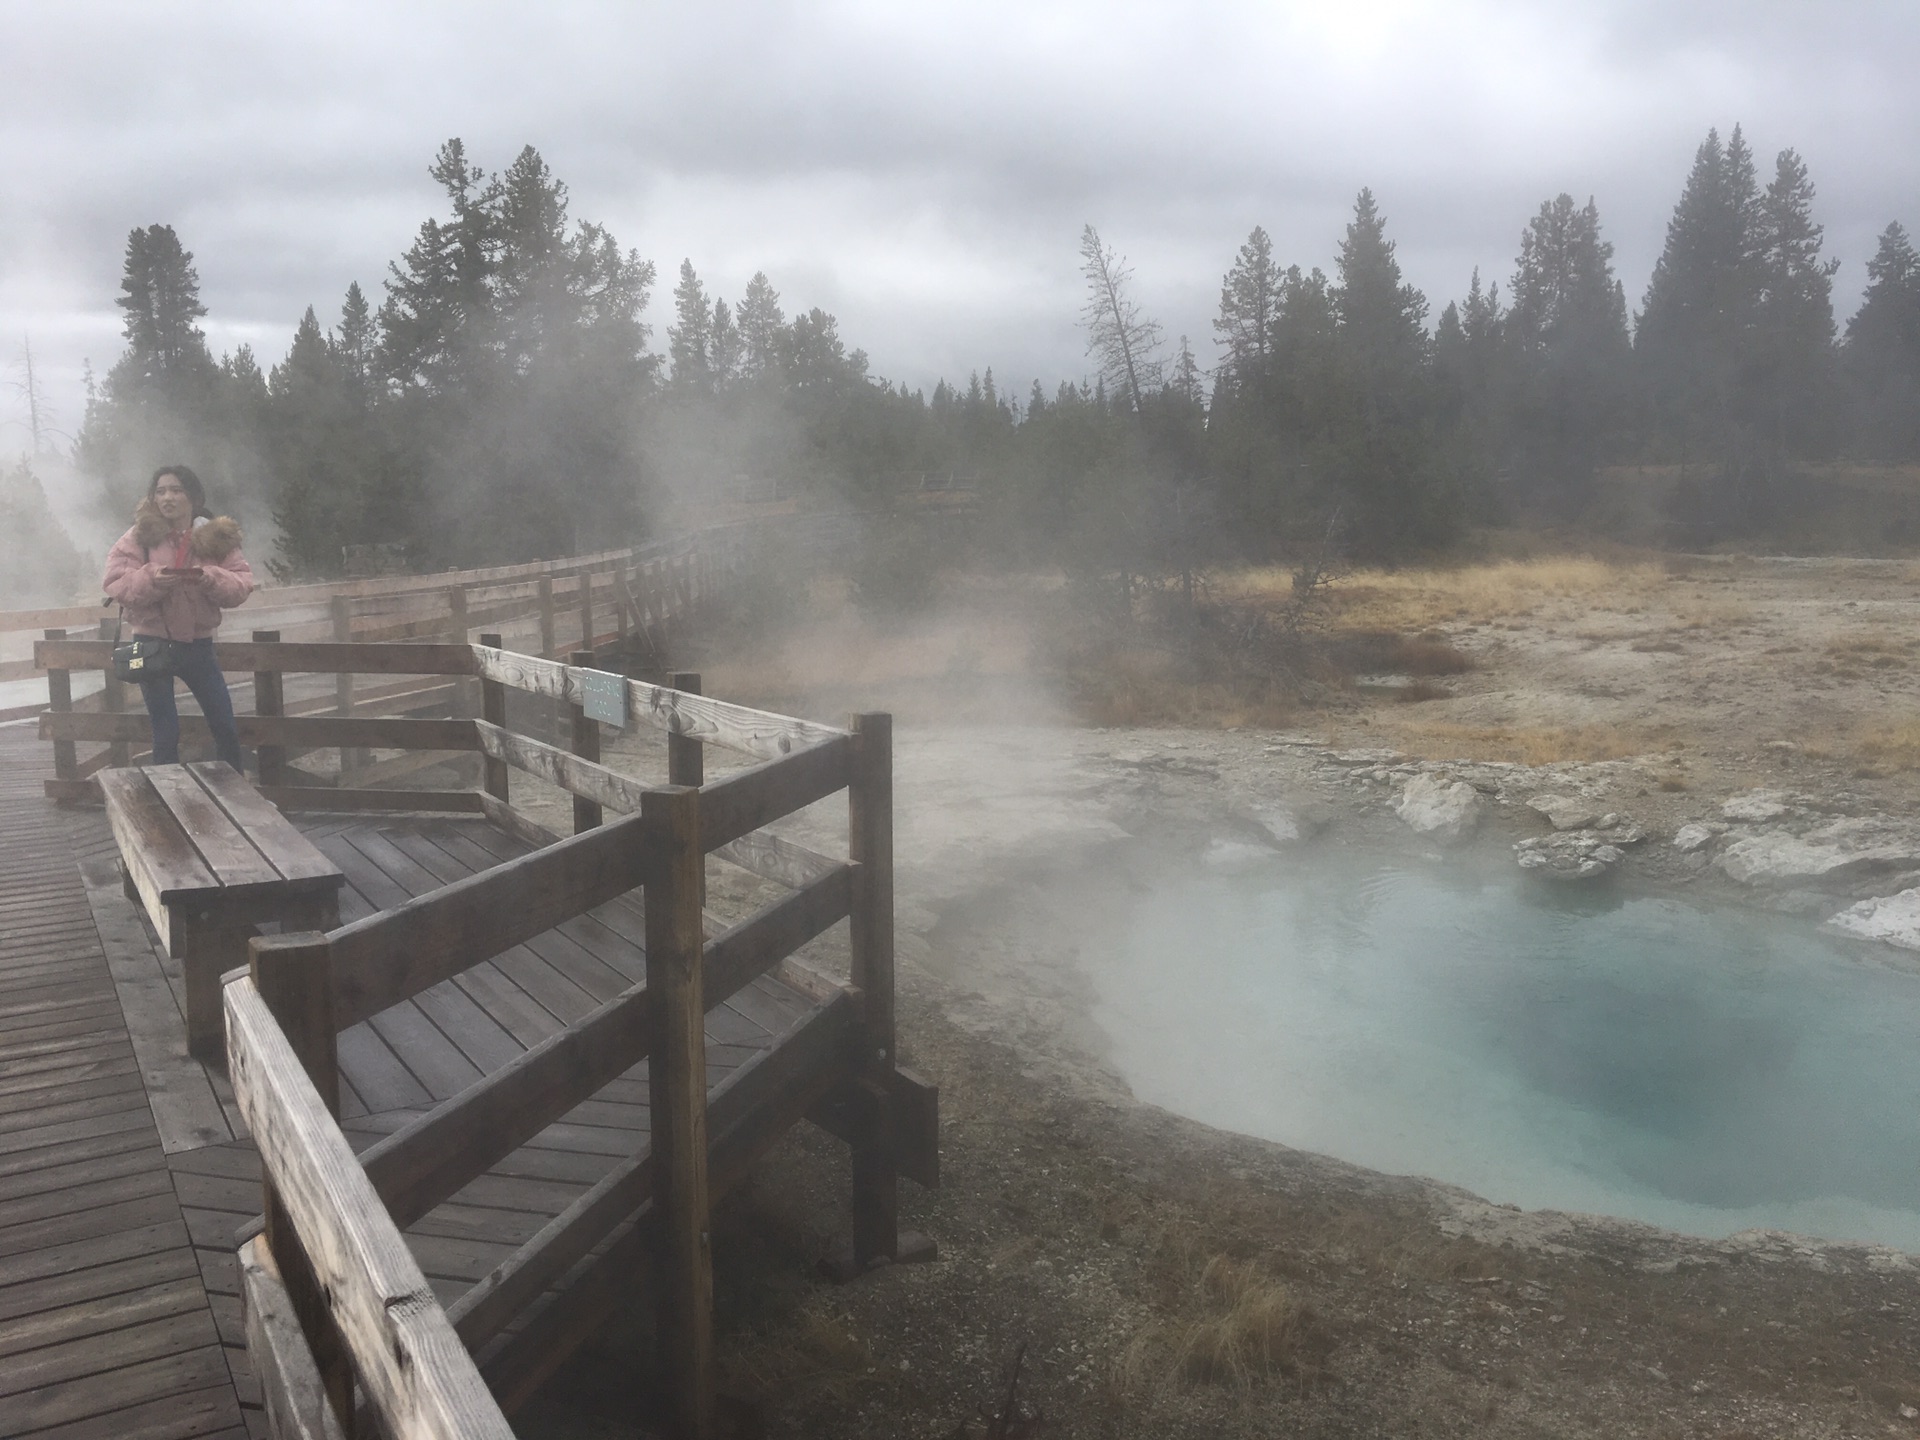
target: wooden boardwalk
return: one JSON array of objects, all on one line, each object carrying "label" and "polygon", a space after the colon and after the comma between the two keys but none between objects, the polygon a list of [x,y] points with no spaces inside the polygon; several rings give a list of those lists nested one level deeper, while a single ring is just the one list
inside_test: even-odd
[{"label": "wooden boardwalk", "polygon": [[[99,812],[61,812],[41,797],[48,752],[26,727],[0,730],[0,1277],[0,1436],[135,1438],[263,1433],[257,1395],[247,1371],[233,1233],[259,1211],[259,1166],[222,1078],[186,1060],[179,967],[158,953],[130,906],[109,883],[111,843]],[[602,906],[341,1033],[342,1125],[357,1148],[369,1145],[644,978],[643,917],[637,894]],[[452,1301],[649,1138],[644,1064],[576,1109],[409,1228],[406,1238],[443,1303]],[[459,817],[303,817],[300,826],[346,875],[343,923],[525,853],[527,846],[480,821]],[[811,1002],[766,976],[706,1015],[709,1085],[762,1049]]]},{"label": "wooden boardwalk", "polygon": [[196,1250],[171,1177],[75,855],[70,822],[41,796],[51,759],[27,727],[0,730],[0,1434],[56,1437],[244,1436],[248,1431]]}]

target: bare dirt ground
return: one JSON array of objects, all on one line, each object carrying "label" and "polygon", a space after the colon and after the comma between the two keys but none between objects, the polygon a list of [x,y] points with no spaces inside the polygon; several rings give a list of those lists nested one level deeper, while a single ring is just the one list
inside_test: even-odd
[{"label": "bare dirt ground", "polygon": [[[776,1436],[1828,1436],[1920,1433],[1920,1270],[1895,1253],[1757,1233],[1704,1242],[1617,1221],[1509,1210],[1424,1179],[1393,1177],[1199,1125],[1136,1102],[1109,1065],[1079,963],[1073,907],[1118,902],[1139,868],[1253,834],[1261,816],[1292,815],[1311,845],[1431,850],[1390,808],[1398,786],[1427,760],[1482,792],[1489,816],[1463,852],[1482,860],[1548,828],[1523,799],[1545,789],[1583,794],[1649,832],[1604,883],[1699,890],[1742,903],[1781,904],[1780,894],[1738,888],[1672,835],[1759,786],[1812,813],[1882,818],[1914,813],[1920,757],[1920,569],[1897,561],[1690,559],[1619,564],[1556,560],[1455,572],[1352,577],[1335,597],[1334,630],[1381,631],[1464,653],[1473,668],[1437,676],[1373,675],[1270,728],[1086,729],[1054,694],[1032,629],[988,586],[942,617],[874,626],[837,607],[803,627],[783,653],[706,664],[708,693],[833,717],[855,707],[897,711],[902,1059],[942,1085],[944,1187],[902,1187],[906,1223],[937,1238],[941,1259],[830,1287],[812,1269],[845,1231],[846,1161],[837,1143],[804,1127],[782,1144],[715,1228],[727,1387]],[[582,1355],[525,1418],[522,1434],[632,1435],[644,1317],[630,1316]],[[637,736],[611,748],[614,763],[657,776],[664,762]],[[716,864],[712,904],[723,915],[753,893]],[[842,816],[808,816],[800,831],[830,840]],[[831,935],[813,958],[835,964]]]}]

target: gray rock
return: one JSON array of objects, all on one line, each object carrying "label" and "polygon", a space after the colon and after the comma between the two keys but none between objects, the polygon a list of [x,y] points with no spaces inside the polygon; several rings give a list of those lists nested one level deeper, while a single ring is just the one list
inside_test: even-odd
[{"label": "gray rock", "polygon": [[1383,765],[1398,763],[1402,757],[1398,752],[1382,747],[1341,751],[1330,751],[1326,757],[1331,762],[1342,766],[1371,768]]},{"label": "gray rock", "polygon": [[1275,845],[1284,847],[1311,840],[1328,827],[1335,817],[1332,808],[1320,802],[1310,802],[1306,804],[1267,808],[1251,812],[1245,817]]},{"label": "gray rock", "polygon": [[1588,832],[1566,832],[1523,840],[1514,846],[1518,863],[1522,870],[1539,878],[1560,881],[1590,881],[1606,875],[1624,858],[1624,851],[1604,837]]},{"label": "gray rock", "polygon": [[1415,832],[1445,843],[1459,843],[1471,837],[1480,824],[1486,809],[1486,802],[1471,785],[1435,775],[1420,775],[1408,782],[1395,805],[1396,812]]},{"label": "gray rock", "polygon": [[1529,807],[1548,819],[1558,832],[1582,829],[1592,826],[1599,817],[1597,807],[1585,799],[1557,794],[1542,794],[1534,797],[1527,802]]},{"label": "gray rock", "polygon": [[1829,928],[1860,938],[1879,941],[1909,950],[1920,950],[1920,886],[1888,896],[1864,900],[1834,915],[1827,923]]},{"label": "gray rock", "polygon": [[1730,798],[1721,805],[1721,815],[1728,820],[1749,823],[1760,823],[1780,818],[1788,814],[1791,807],[1784,792],[1760,789],[1747,792]]},{"label": "gray rock", "polygon": [[1683,825],[1675,832],[1672,842],[1673,848],[1683,853],[1691,853],[1702,849],[1713,841],[1719,833],[1724,833],[1724,825],[1717,828],[1707,824],[1695,822]]},{"label": "gray rock", "polygon": [[1731,879],[1750,886],[1785,886],[1847,882],[1872,872],[1910,868],[1920,861],[1920,837],[1877,822],[1842,820],[1798,837],[1779,832],[1745,836],[1730,844],[1716,862]]}]

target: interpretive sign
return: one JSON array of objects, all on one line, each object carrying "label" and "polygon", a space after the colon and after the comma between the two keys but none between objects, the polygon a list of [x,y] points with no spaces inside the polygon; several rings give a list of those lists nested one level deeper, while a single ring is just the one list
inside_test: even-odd
[{"label": "interpretive sign", "polygon": [[618,674],[587,669],[579,672],[582,678],[582,709],[587,718],[620,728],[626,728],[628,721],[628,692],[626,679]]}]

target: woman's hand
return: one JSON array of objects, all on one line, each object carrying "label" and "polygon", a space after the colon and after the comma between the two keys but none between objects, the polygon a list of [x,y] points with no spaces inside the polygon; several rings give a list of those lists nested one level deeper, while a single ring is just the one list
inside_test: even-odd
[{"label": "woman's hand", "polygon": [[149,581],[156,590],[163,593],[172,593],[187,577],[177,572],[172,572],[155,561],[146,567]]}]

